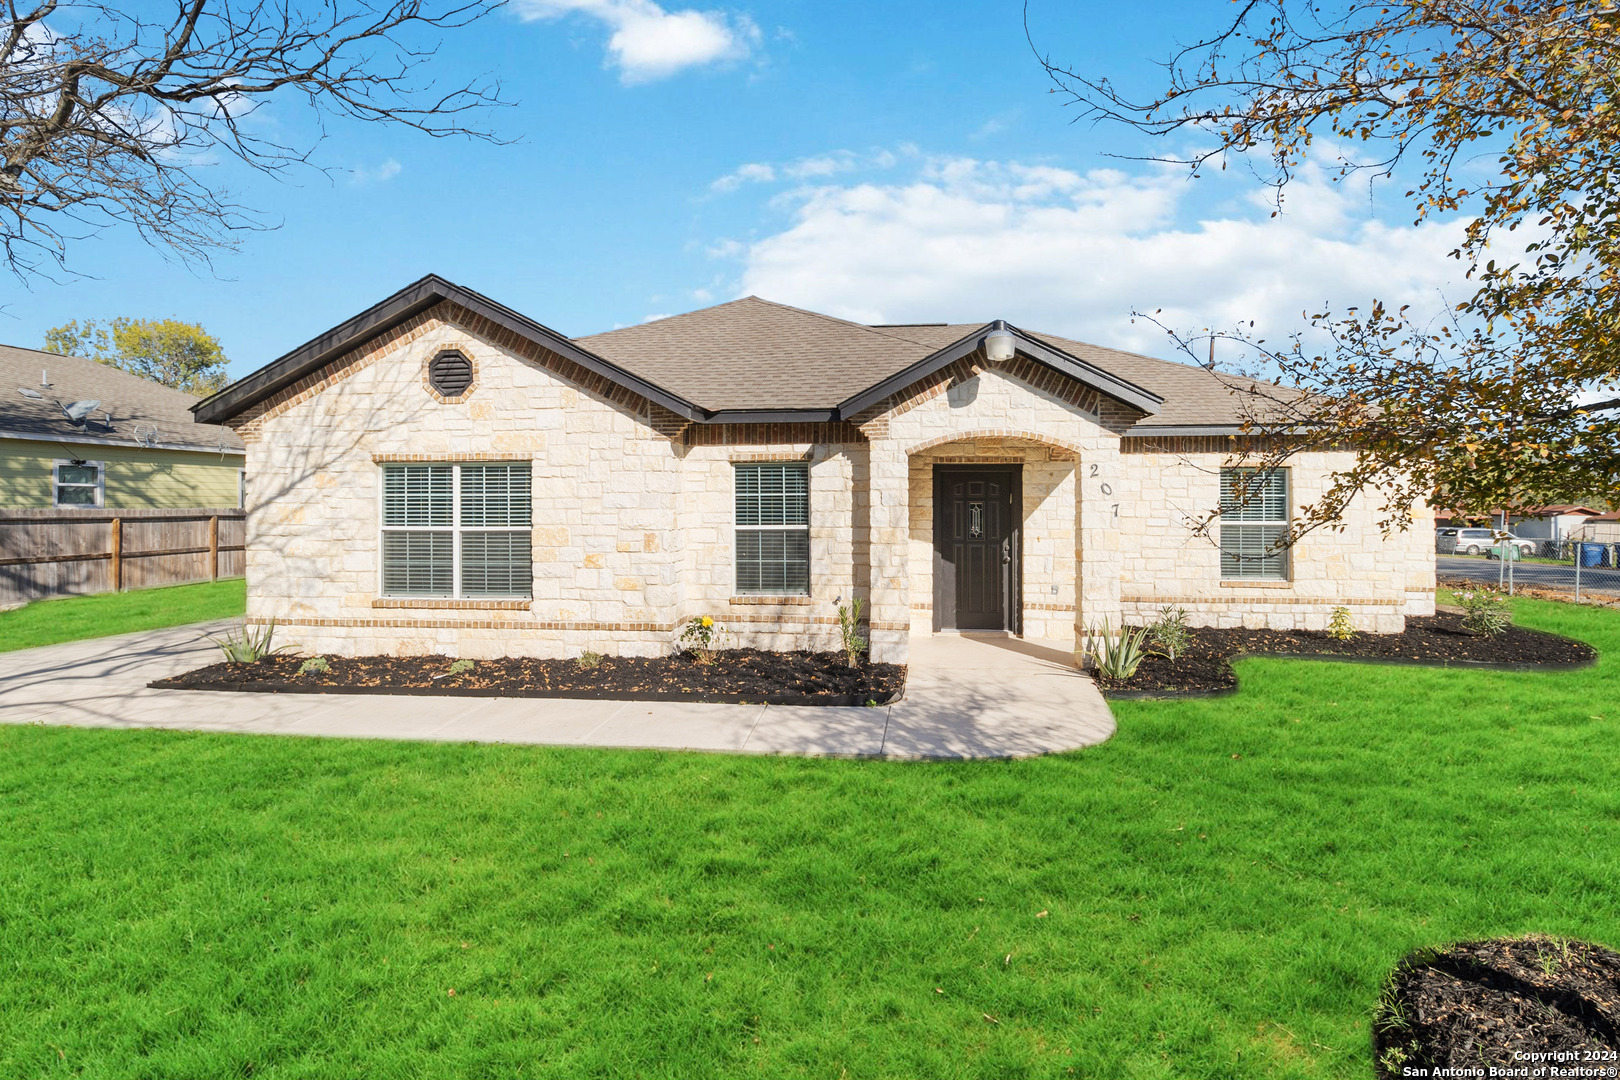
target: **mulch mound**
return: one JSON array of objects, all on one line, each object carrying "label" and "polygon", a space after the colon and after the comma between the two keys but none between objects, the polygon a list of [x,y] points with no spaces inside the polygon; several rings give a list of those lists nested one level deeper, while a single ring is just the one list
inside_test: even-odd
[{"label": "mulch mound", "polygon": [[1192,644],[1173,661],[1155,653],[1145,658],[1132,678],[1120,682],[1098,678],[1099,685],[1109,697],[1187,695],[1229,692],[1238,684],[1230,663],[1241,656],[1293,656],[1354,661],[1416,664],[1429,666],[1482,665],[1514,669],[1553,666],[1580,666],[1594,662],[1598,653],[1590,645],[1571,639],[1516,626],[1493,638],[1475,635],[1463,627],[1461,614],[1443,612],[1432,617],[1407,617],[1405,631],[1399,634],[1358,633],[1349,641],[1332,640],[1324,631],[1290,631],[1198,628],[1191,630]]},{"label": "mulch mound", "polygon": [[885,704],[900,694],[906,670],[901,665],[865,663],[851,668],[842,653],[778,652],[744,649],[718,652],[712,664],[700,664],[685,654],[658,658],[604,657],[593,667],[572,659],[557,660],[509,658],[476,661],[470,671],[451,674],[452,656],[403,656],[327,657],[328,670],[299,673],[304,657],[272,656],[253,663],[223,662],[148,684],[153,688],[294,693],[335,693],[428,694],[458,696],[549,697],[816,705]]},{"label": "mulch mound", "polygon": [[1458,944],[1442,951],[1423,950],[1398,964],[1374,1020],[1375,1067],[1380,1078],[1446,1074],[1437,1070],[1478,1069],[1453,1075],[1490,1075],[1491,1067],[1516,1070],[1504,1075],[1615,1077],[1620,1046],[1620,954],[1591,943],[1536,936]]}]

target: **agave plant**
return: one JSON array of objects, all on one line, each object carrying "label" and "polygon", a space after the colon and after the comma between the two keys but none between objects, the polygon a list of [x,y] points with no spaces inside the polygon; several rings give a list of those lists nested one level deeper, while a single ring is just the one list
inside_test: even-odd
[{"label": "agave plant", "polygon": [[252,626],[244,625],[238,636],[228,633],[222,638],[210,638],[223,652],[228,662],[241,663],[253,663],[263,658],[290,649],[291,645],[273,646],[275,623],[272,618],[259,633]]},{"label": "agave plant", "polygon": [[1115,633],[1108,621],[1104,618],[1100,631],[1094,626],[1086,634],[1097,673],[1110,681],[1124,681],[1134,675],[1145,656],[1144,641],[1147,634],[1147,629],[1136,629],[1123,625]]}]

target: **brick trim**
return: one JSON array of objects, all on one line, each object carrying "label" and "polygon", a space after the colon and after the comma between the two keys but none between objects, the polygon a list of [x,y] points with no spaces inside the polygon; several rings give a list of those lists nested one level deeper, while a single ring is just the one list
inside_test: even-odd
[{"label": "brick trim", "polygon": [[1197,605],[1201,604],[1232,605],[1252,604],[1257,605],[1291,605],[1385,607],[1398,608],[1405,603],[1404,598],[1380,599],[1356,598],[1325,598],[1290,596],[1273,598],[1264,596],[1152,596],[1121,596],[1121,603],[1162,605]]},{"label": "brick trim", "polygon": [[371,460],[375,463],[445,463],[468,462],[523,462],[532,460],[532,455],[528,456],[517,455],[509,452],[502,453],[490,452],[440,453],[413,454],[391,453],[374,453]]},{"label": "brick trim", "polygon": [[245,621],[250,625],[265,625],[272,621],[279,626],[350,628],[445,629],[546,630],[572,630],[598,632],[645,632],[668,633],[675,629],[674,625],[655,623],[616,623],[567,620],[506,620],[461,618],[451,619],[421,619],[397,617],[347,618],[250,617]]},{"label": "brick trim", "polygon": [[1005,428],[970,428],[935,437],[922,443],[906,448],[906,453],[913,456],[924,453],[932,448],[956,442],[971,441],[978,439],[1018,439],[1031,442],[1078,457],[1084,450],[1080,445],[1025,429]]},{"label": "brick trim", "polygon": [[779,462],[804,463],[812,463],[817,460],[814,451],[792,452],[739,452],[730,453],[727,460],[734,463]]},{"label": "brick trim", "polygon": [[526,611],[532,607],[532,599],[464,599],[442,598],[378,598],[372,600],[371,607],[378,609],[448,609],[471,610],[503,610]]},{"label": "brick trim", "polygon": [[813,597],[794,595],[773,596],[769,595],[741,595],[729,597],[728,603],[735,606],[806,606],[813,605],[817,602]]}]

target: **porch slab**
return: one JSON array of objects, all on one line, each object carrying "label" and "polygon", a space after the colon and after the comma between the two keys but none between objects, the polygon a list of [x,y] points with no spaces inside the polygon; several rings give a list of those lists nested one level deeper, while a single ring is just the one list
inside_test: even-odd
[{"label": "porch slab", "polygon": [[147,689],[147,682],[213,662],[218,652],[208,638],[232,626],[228,623],[208,623],[0,654],[0,722],[119,728],[148,728],[234,733],[661,749],[776,755],[927,759],[1005,758],[1072,750],[1104,741],[1114,732],[1113,719],[1092,680],[1075,670],[1065,644],[966,635],[912,638],[907,693],[890,706],[836,708],[597,700],[228,693]]}]

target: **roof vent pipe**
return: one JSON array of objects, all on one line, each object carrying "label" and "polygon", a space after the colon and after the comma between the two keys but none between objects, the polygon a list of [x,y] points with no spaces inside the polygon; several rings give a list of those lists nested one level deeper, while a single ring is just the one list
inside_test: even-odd
[{"label": "roof vent pipe", "polygon": [[1003,363],[1011,360],[1015,353],[1015,338],[1010,332],[1003,328],[998,328],[984,338],[983,342],[987,359],[993,363]]}]

